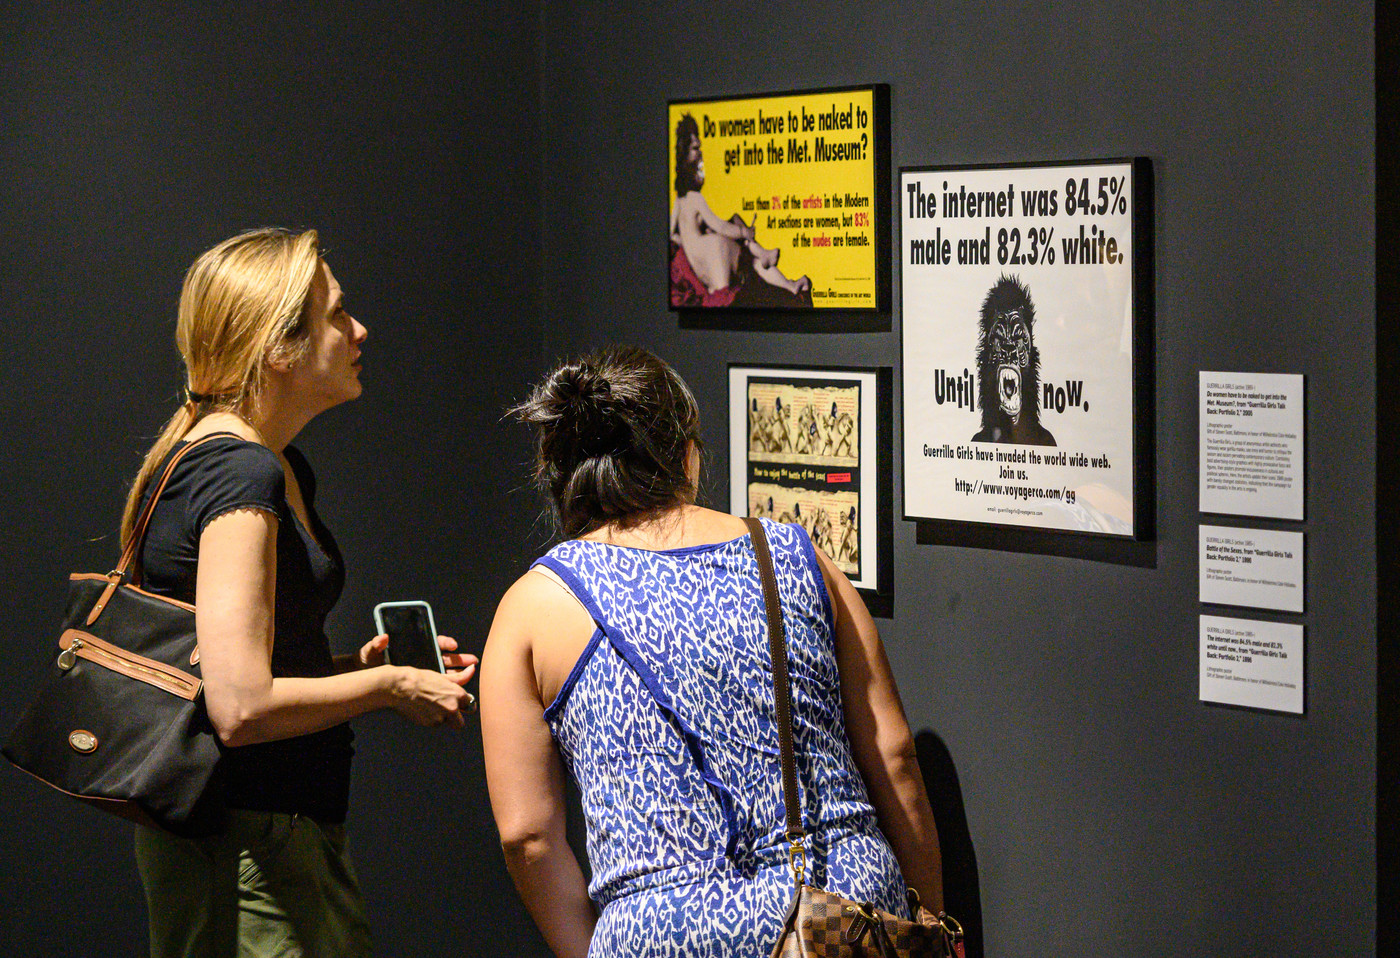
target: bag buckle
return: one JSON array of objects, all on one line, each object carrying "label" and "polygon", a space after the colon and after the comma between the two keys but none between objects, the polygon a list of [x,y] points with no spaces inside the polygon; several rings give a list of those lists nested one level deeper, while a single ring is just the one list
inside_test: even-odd
[{"label": "bag buckle", "polygon": [[[883,925],[872,903],[867,902],[846,905],[844,911],[854,916],[842,937],[842,941],[847,945],[856,946],[868,935],[875,935],[878,947],[884,943],[880,941]],[[885,949],[879,948],[882,953]]]},{"label": "bag buckle", "polygon": [[108,583],[86,618],[86,625],[90,627],[95,622],[107,605],[116,589],[123,583],[126,573],[123,567],[119,566],[107,573]]},{"label": "bag buckle", "polygon": [[789,862],[794,878],[796,888],[800,889],[804,884],[806,865],[806,854],[803,836],[790,837]]}]

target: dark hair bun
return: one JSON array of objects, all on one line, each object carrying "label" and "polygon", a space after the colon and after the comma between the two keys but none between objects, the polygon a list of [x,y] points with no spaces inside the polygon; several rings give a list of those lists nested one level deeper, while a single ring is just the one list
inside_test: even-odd
[{"label": "dark hair bun", "polygon": [[581,460],[622,451],[628,442],[629,418],[620,398],[615,396],[611,383],[604,373],[585,361],[565,365],[556,370],[546,382],[541,398],[551,410],[556,424],[558,442],[554,453],[561,455],[560,467]]},{"label": "dark hair bun", "polygon": [[561,531],[571,537],[610,521],[623,520],[667,508],[695,493],[685,469],[689,442],[698,438],[698,411],[688,387],[670,367],[644,348],[614,345],[557,366],[534,390],[529,399],[509,412],[535,428],[537,438],[536,481],[549,498]]}]

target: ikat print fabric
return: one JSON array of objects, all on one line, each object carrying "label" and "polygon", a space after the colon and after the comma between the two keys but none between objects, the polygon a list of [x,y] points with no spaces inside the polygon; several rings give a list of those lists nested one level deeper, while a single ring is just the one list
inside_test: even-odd
[{"label": "ikat print fabric", "polygon": [[[545,717],[582,796],[592,877],[589,893],[602,909],[590,952],[591,958],[727,958],[769,955],[794,892],[786,845],[771,671],[760,579],[748,535],[727,542],[665,551],[640,550],[581,540],[563,542],[538,561],[567,583],[598,625],[591,642]],[[812,851],[808,883],[904,915],[905,886],[892,852],[881,833],[846,738],[829,600],[810,540],[802,527],[763,520],[769,536],[787,630],[793,706],[792,722],[804,821]]]}]

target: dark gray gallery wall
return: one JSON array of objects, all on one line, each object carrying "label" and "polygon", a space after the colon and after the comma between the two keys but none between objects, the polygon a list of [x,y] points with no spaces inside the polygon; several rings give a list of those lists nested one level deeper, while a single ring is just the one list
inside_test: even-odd
[{"label": "dark gray gallery wall", "polygon": [[[956,766],[979,878],[987,954],[996,957],[1371,954],[1375,927],[1376,574],[1373,494],[1375,367],[1373,16],[1368,4],[1111,3],[805,3],[609,4],[544,3],[544,314],[550,355],[613,339],[642,341],[674,361],[701,398],[711,452],[711,497],[727,503],[725,364],[734,361],[899,365],[898,276],[890,332],[842,336],[682,330],[662,306],[661,242],[670,156],[663,129],[666,99],[887,82],[892,86],[892,166],[1147,156],[1156,168],[1156,400],[1158,540],[1155,569],[915,543],[914,526],[895,519],[895,617],[881,624],[913,724],[941,737]],[[1307,714],[1298,718],[1197,703],[1197,371],[1301,372],[1307,376]],[[1326,944],[1298,926],[1303,915],[1326,916]]]},{"label": "dark gray gallery wall", "polygon": [[[1353,5],[1202,2],[1072,7],[1028,3],[858,4],[391,4],[354,0],[333,4],[47,4],[6,11],[0,35],[0,335],[4,573],[9,584],[0,727],[13,723],[58,614],[63,575],[111,563],[117,506],[138,452],[174,404],[177,365],[170,337],[181,271],[202,248],[240,228],[271,222],[320,227],[354,312],[370,326],[363,399],[312,424],[301,443],[320,471],[320,502],[352,566],[332,633],[345,649],[367,633],[370,606],[383,598],[429,598],[443,628],[478,648],[498,594],[545,540],[523,481],[524,438],[496,418],[554,354],[613,339],[641,341],[676,361],[705,404],[714,500],[726,502],[724,368],[728,361],[899,363],[898,283],[889,332],[840,336],[683,331],[661,305],[660,235],[669,153],[662,133],[665,99],[874,82],[891,84],[893,165],[1147,155],[1156,169],[1158,526],[1155,569],[915,544],[913,527],[895,519],[895,617],[881,623],[914,726],[939,735],[957,767],[990,956],[1367,955],[1375,928],[1376,544],[1369,464],[1376,460],[1372,14]],[[1196,703],[1196,374],[1201,368],[1301,372],[1309,377],[1307,714],[1299,719]],[[543,954],[499,864],[474,735],[412,730],[390,716],[361,720],[351,828],[383,955]],[[125,829],[0,769],[0,817],[10,825],[0,855],[0,938],[14,954],[137,955],[144,948],[143,910]]]},{"label": "dark gray gallery wall", "polygon": [[[342,650],[372,636],[372,604],[392,598],[428,598],[443,629],[479,650],[496,599],[533,550],[532,518],[510,492],[526,453],[524,440],[497,423],[539,347],[539,235],[538,8],[505,4],[343,2],[282,4],[173,3],[8,5],[0,31],[0,334],[3,520],[0,531],[6,587],[0,726],[8,730],[50,649],[68,571],[110,568],[121,497],[145,447],[173,406],[179,383],[172,331],[182,272],[202,249],[243,228],[267,224],[318,227],[354,314],[368,325],[362,399],[313,423],[299,441],[320,474],[318,503],[347,556],[351,576],[330,633]],[[504,941],[537,939],[509,886],[488,812],[477,731],[418,730],[390,715],[356,722],[359,749],[351,811],[352,839],[375,928],[389,955],[505,954]],[[74,805],[8,768],[1,769],[0,947],[6,954],[134,956],[145,952],[145,918],[126,825]]]}]

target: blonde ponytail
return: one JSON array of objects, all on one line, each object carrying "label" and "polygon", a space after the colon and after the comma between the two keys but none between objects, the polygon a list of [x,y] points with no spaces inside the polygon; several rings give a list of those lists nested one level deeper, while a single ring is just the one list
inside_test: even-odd
[{"label": "blonde ponytail", "polygon": [[141,500],[155,470],[168,454],[189,431],[197,420],[189,402],[180,407],[166,423],[155,443],[146,454],[126,501],[121,526],[121,542],[124,549],[132,537]]},{"label": "blonde ponytail", "polygon": [[268,228],[246,232],[222,242],[200,256],[186,274],[179,307],[176,338],[186,369],[186,400],[169,419],[145,457],[127,497],[120,531],[124,549],[133,535],[140,505],[156,468],[202,417],[213,412],[245,413],[262,388],[267,360],[300,361],[309,343],[305,307],[320,258],[317,233],[312,229],[297,234],[284,229]]}]

